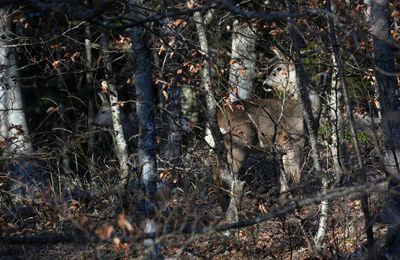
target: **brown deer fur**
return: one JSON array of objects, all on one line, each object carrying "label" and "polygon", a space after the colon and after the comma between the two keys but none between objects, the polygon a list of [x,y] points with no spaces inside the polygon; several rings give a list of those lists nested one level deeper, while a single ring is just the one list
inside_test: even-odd
[{"label": "brown deer fur", "polygon": [[[278,151],[283,154],[283,165],[286,177],[294,183],[299,183],[300,179],[300,162],[301,152],[305,142],[305,128],[303,118],[302,109],[298,101],[289,100],[283,101],[277,98],[261,99],[249,101],[244,101],[229,106],[225,105],[217,114],[219,127],[224,135],[224,141],[227,152],[227,158],[234,173],[238,172],[245,161],[249,153],[253,153],[271,151],[274,147]],[[281,176],[281,193],[288,189],[284,176]]]}]

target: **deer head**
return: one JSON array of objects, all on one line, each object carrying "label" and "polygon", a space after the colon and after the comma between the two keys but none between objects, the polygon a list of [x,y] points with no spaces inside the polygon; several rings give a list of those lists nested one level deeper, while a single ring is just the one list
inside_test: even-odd
[{"label": "deer head", "polygon": [[[289,58],[278,49],[275,47],[270,48],[274,53],[277,58],[278,58],[278,62],[263,83],[265,85],[267,85],[280,92],[282,92],[285,99],[289,99],[296,100],[300,103],[299,87],[297,84],[297,76],[296,67],[292,59]],[[321,112],[321,100],[318,94],[315,90],[307,76],[308,75],[304,75],[307,83],[303,86],[307,89],[309,100],[310,98],[312,113],[317,123]]]},{"label": "deer head", "polygon": [[[93,121],[93,125],[98,126],[96,127],[112,128],[113,126],[112,113],[110,104],[107,101],[104,95],[99,94],[102,104],[99,108],[97,113]],[[137,122],[132,122],[135,121],[130,119],[124,112],[125,111],[120,111],[120,117],[123,130],[125,138],[128,144],[133,142],[133,144],[135,147],[137,146],[135,140],[134,140],[138,132]]]},{"label": "deer head", "polygon": [[272,50],[275,54],[278,59],[278,63],[274,66],[271,72],[265,80],[264,79],[263,85],[267,85],[271,87],[275,90],[282,92],[287,97],[292,97],[297,98],[298,94],[296,82],[296,73],[295,66],[292,60],[285,55],[277,48],[273,47]]}]

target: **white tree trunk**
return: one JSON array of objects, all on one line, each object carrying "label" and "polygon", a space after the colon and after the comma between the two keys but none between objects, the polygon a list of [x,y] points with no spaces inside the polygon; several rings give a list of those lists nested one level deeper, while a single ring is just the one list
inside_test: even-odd
[{"label": "white tree trunk", "polygon": [[343,174],[342,161],[341,159],[343,155],[341,153],[342,140],[343,136],[344,126],[344,121],[343,114],[340,110],[341,104],[341,98],[340,83],[338,79],[338,65],[336,60],[335,55],[332,55],[333,71],[332,76],[330,93],[327,97],[329,112],[330,131],[331,141],[329,147],[331,154],[336,182],[339,182]]},{"label": "white tree trunk", "polygon": [[11,7],[5,7],[0,9],[0,127],[0,141],[6,144],[3,155],[6,158],[13,159],[8,164],[8,169],[11,173],[10,178],[15,180],[11,186],[10,193],[14,195],[13,201],[17,203],[27,199],[30,200],[40,193],[44,186],[43,173],[38,168],[37,162],[30,160],[33,154],[33,148],[29,138],[29,132],[22,99],[20,83],[19,84],[17,70],[18,68],[16,56],[11,47],[7,46],[11,43],[10,33],[11,34]]},{"label": "white tree trunk", "polygon": [[[336,32],[333,20],[329,16],[328,18],[330,38],[333,56],[335,65],[337,65],[337,71],[338,81],[340,85],[340,91],[344,98],[347,115],[349,119],[350,123],[350,128],[352,135],[353,142],[358,162],[359,169],[361,170],[360,175],[360,179],[361,183],[366,183],[366,176],[364,170],[363,172],[364,166],[360,152],[359,143],[356,134],[354,120],[350,105],[350,100],[348,92],[348,89],[343,71],[343,64],[338,46],[338,40],[337,42]],[[365,222],[365,230],[367,237],[368,250],[368,254],[371,259],[376,259],[376,252],[374,244],[373,227],[373,223],[370,216],[369,210],[368,195],[362,194],[360,200]],[[327,1],[328,10],[332,10],[331,9],[330,1]]]},{"label": "white tree trunk", "polygon": [[230,98],[232,102],[234,102],[240,99],[246,100],[251,98],[253,94],[253,84],[256,74],[256,54],[255,50],[256,44],[256,33],[255,28],[251,28],[247,23],[240,23],[239,20],[234,20],[233,26],[230,69],[229,76],[229,84],[232,89],[230,89]]},{"label": "white tree trunk", "polygon": [[216,149],[220,159],[221,165],[221,172],[217,174],[222,181],[228,186],[230,193],[231,199],[227,210],[225,219],[228,223],[232,223],[238,221],[238,208],[243,191],[244,182],[238,179],[229,171],[227,166],[224,162],[226,157],[226,152],[223,147],[223,137],[220,131],[217,123],[216,114],[217,105],[213,90],[211,86],[212,79],[211,76],[211,68],[209,58],[209,49],[203,17],[198,11],[194,15],[194,19],[196,23],[197,32],[202,52],[205,58],[203,62],[204,66],[201,73],[202,83],[205,89],[207,97],[207,113],[209,116],[209,125]]},{"label": "white tree trunk", "polygon": [[5,150],[6,155],[12,156],[16,155],[20,155],[24,156],[29,155],[33,152],[32,144],[29,140],[29,133],[22,100],[21,89],[18,79],[16,58],[14,52],[7,45],[12,43],[9,37],[11,32],[11,16],[8,7],[0,8],[0,24],[1,28],[0,47],[0,107],[1,116],[0,120],[1,124],[1,137],[7,139],[9,144]]},{"label": "white tree trunk", "polygon": [[112,66],[108,51],[108,35],[103,35],[101,39],[102,51],[102,56],[106,69],[106,80],[101,82],[101,88],[109,90],[109,95],[113,125],[113,134],[115,147],[115,151],[117,156],[120,168],[120,179],[119,186],[123,189],[127,188],[127,186],[129,179],[129,168],[128,149],[127,144],[125,140],[121,118],[120,114],[121,114],[119,106],[117,89],[111,81],[113,73]]}]

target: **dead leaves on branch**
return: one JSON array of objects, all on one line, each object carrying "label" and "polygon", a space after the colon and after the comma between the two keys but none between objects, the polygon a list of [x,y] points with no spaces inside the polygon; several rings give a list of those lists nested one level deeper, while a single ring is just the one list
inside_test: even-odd
[{"label": "dead leaves on branch", "polygon": [[55,69],[60,69],[62,65],[66,66],[69,62],[73,64],[75,64],[80,56],[80,52],[77,51],[73,52],[68,52],[67,47],[60,44],[55,44],[50,46],[49,45],[50,50],[55,52],[57,57],[62,57],[62,59],[57,59],[53,61],[52,62],[52,67]]},{"label": "dead leaves on branch", "polygon": [[86,237],[92,240],[108,241],[112,241],[114,245],[118,249],[127,249],[128,243],[122,241],[126,241],[128,237],[135,237],[140,235],[140,232],[138,232],[138,228],[132,224],[126,217],[125,213],[121,211],[121,213],[117,215],[116,222],[115,224],[108,223],[104,223],[100,225],[100,226],[96,223],[97,219],[85,214],[80,214],[76,217],[71,220],[75,227],[76,227],[84,233]]}]

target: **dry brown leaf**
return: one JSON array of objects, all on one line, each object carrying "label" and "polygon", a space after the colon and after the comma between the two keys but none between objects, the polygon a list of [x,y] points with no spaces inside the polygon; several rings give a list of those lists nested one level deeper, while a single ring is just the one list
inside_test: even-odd
[{"label": "dry brown leaf", "polygon": [[232,92],[234,95],[238,95],[239,91],[238,87],[237,86],[233,86],[235,87],[232,87]]},{"label": "dry brown leaf", "polygon": [[66,48],[66,47],[59,44],[54,44],[56,45],[52,45],[51,44],[50,49],[57,50],[64,50],[65,52]]},{"label": "dry brown leaf", "polygon": [[163,46],[162,44],[158,53],[158,55],[161,55],[165,50],[164,44]]},{"label": "dry brown leaf", "polygon": [[71,200],[70,203],[69,209],[71,210],[75,210],[79,209],[80,205],[79,201],[75,200]]},{"label": "dry brown leaf", "polygon": [[117,222],[120,228],[124,230],[126,229],[128,231],[133,231],[134,229],[132,225],[126,218],[126,217],[124,213],[120,213],[117,217]]},{"label": "dry brown leaf", "polygon": [[133,84],[133,79],[131,76],[127,78],[126,84],[130,85]]},{"label": "dry brown leaf", "polygon": [[60,107],[60,105],[56,107],[50,106],[46,111],[47,114],[51,114],[55,112],[58,112]]},{"label": "dry brown leaf", "polygon": [[200,6],[197,2],[193,1],[188,1],[187,4],[188,9],[190,9],[190,10]]},{"label": "dry brown leaf", "polygon": [[162,93],[166,100],[168,100],[168,96],[169,98],[167,91],[163,90],[162,89]]},{"label": "dry brown leaf", "polygon": [[247,74],[246,73],[247,68],[243,67],[242,68],[241,67],[239,71],[239,75],[241,78],[245,78],[243,77]]},{"label": "dry brown leaf", "polygon": [[75,52],[71,57],[72,62],[75,63],[76,62],[78,57],[80,53],[81,52]]},{"label": "dry brown leaf", "polygon": [[58,69],[61,65],[61,61],[59,60],[57,60],[52,63],[53,68]]},{"label": "dry brown leaf", "polygon": [[360,13],[363,12],[365,5],[366,4],[358,4],[355,9],[356,11],[356,12]]},{"label": "dry brown leaf", "polygon": [[237,60],[233,59],[231,60],[230,60],[229,64],[232,65],[237,63]]},{"label": "dry brown leaf", "polygon": [[95,234],[99,237],[100,240],[104,240],[109,239],[114,231],[114,227],[111,225],[106,224],[100,227],[95,230]]},{"label": "dry brown leaf", "polygon": [[185,20],[181,19],[176,19],[174,22],[174,26],[177,27],[181,25],[184,27],[185,25],[186,27],[187,22]]},{"label": "dry brown leaf", "polygon": [[126,102],[124,101],[118,101],[118,106],[122,108],[124,107]]},{"label": "dry brown leaf", "polygon": [[109,91],[109,89],[107,81],[103,80],[101,83],[100,92],[103,93],[108,93]]},{"label": "dry brown leaf", "polygon": [[121,239],[117,237],[114,237],[112,240],[115,245],[119,245],[121,243]]}]

